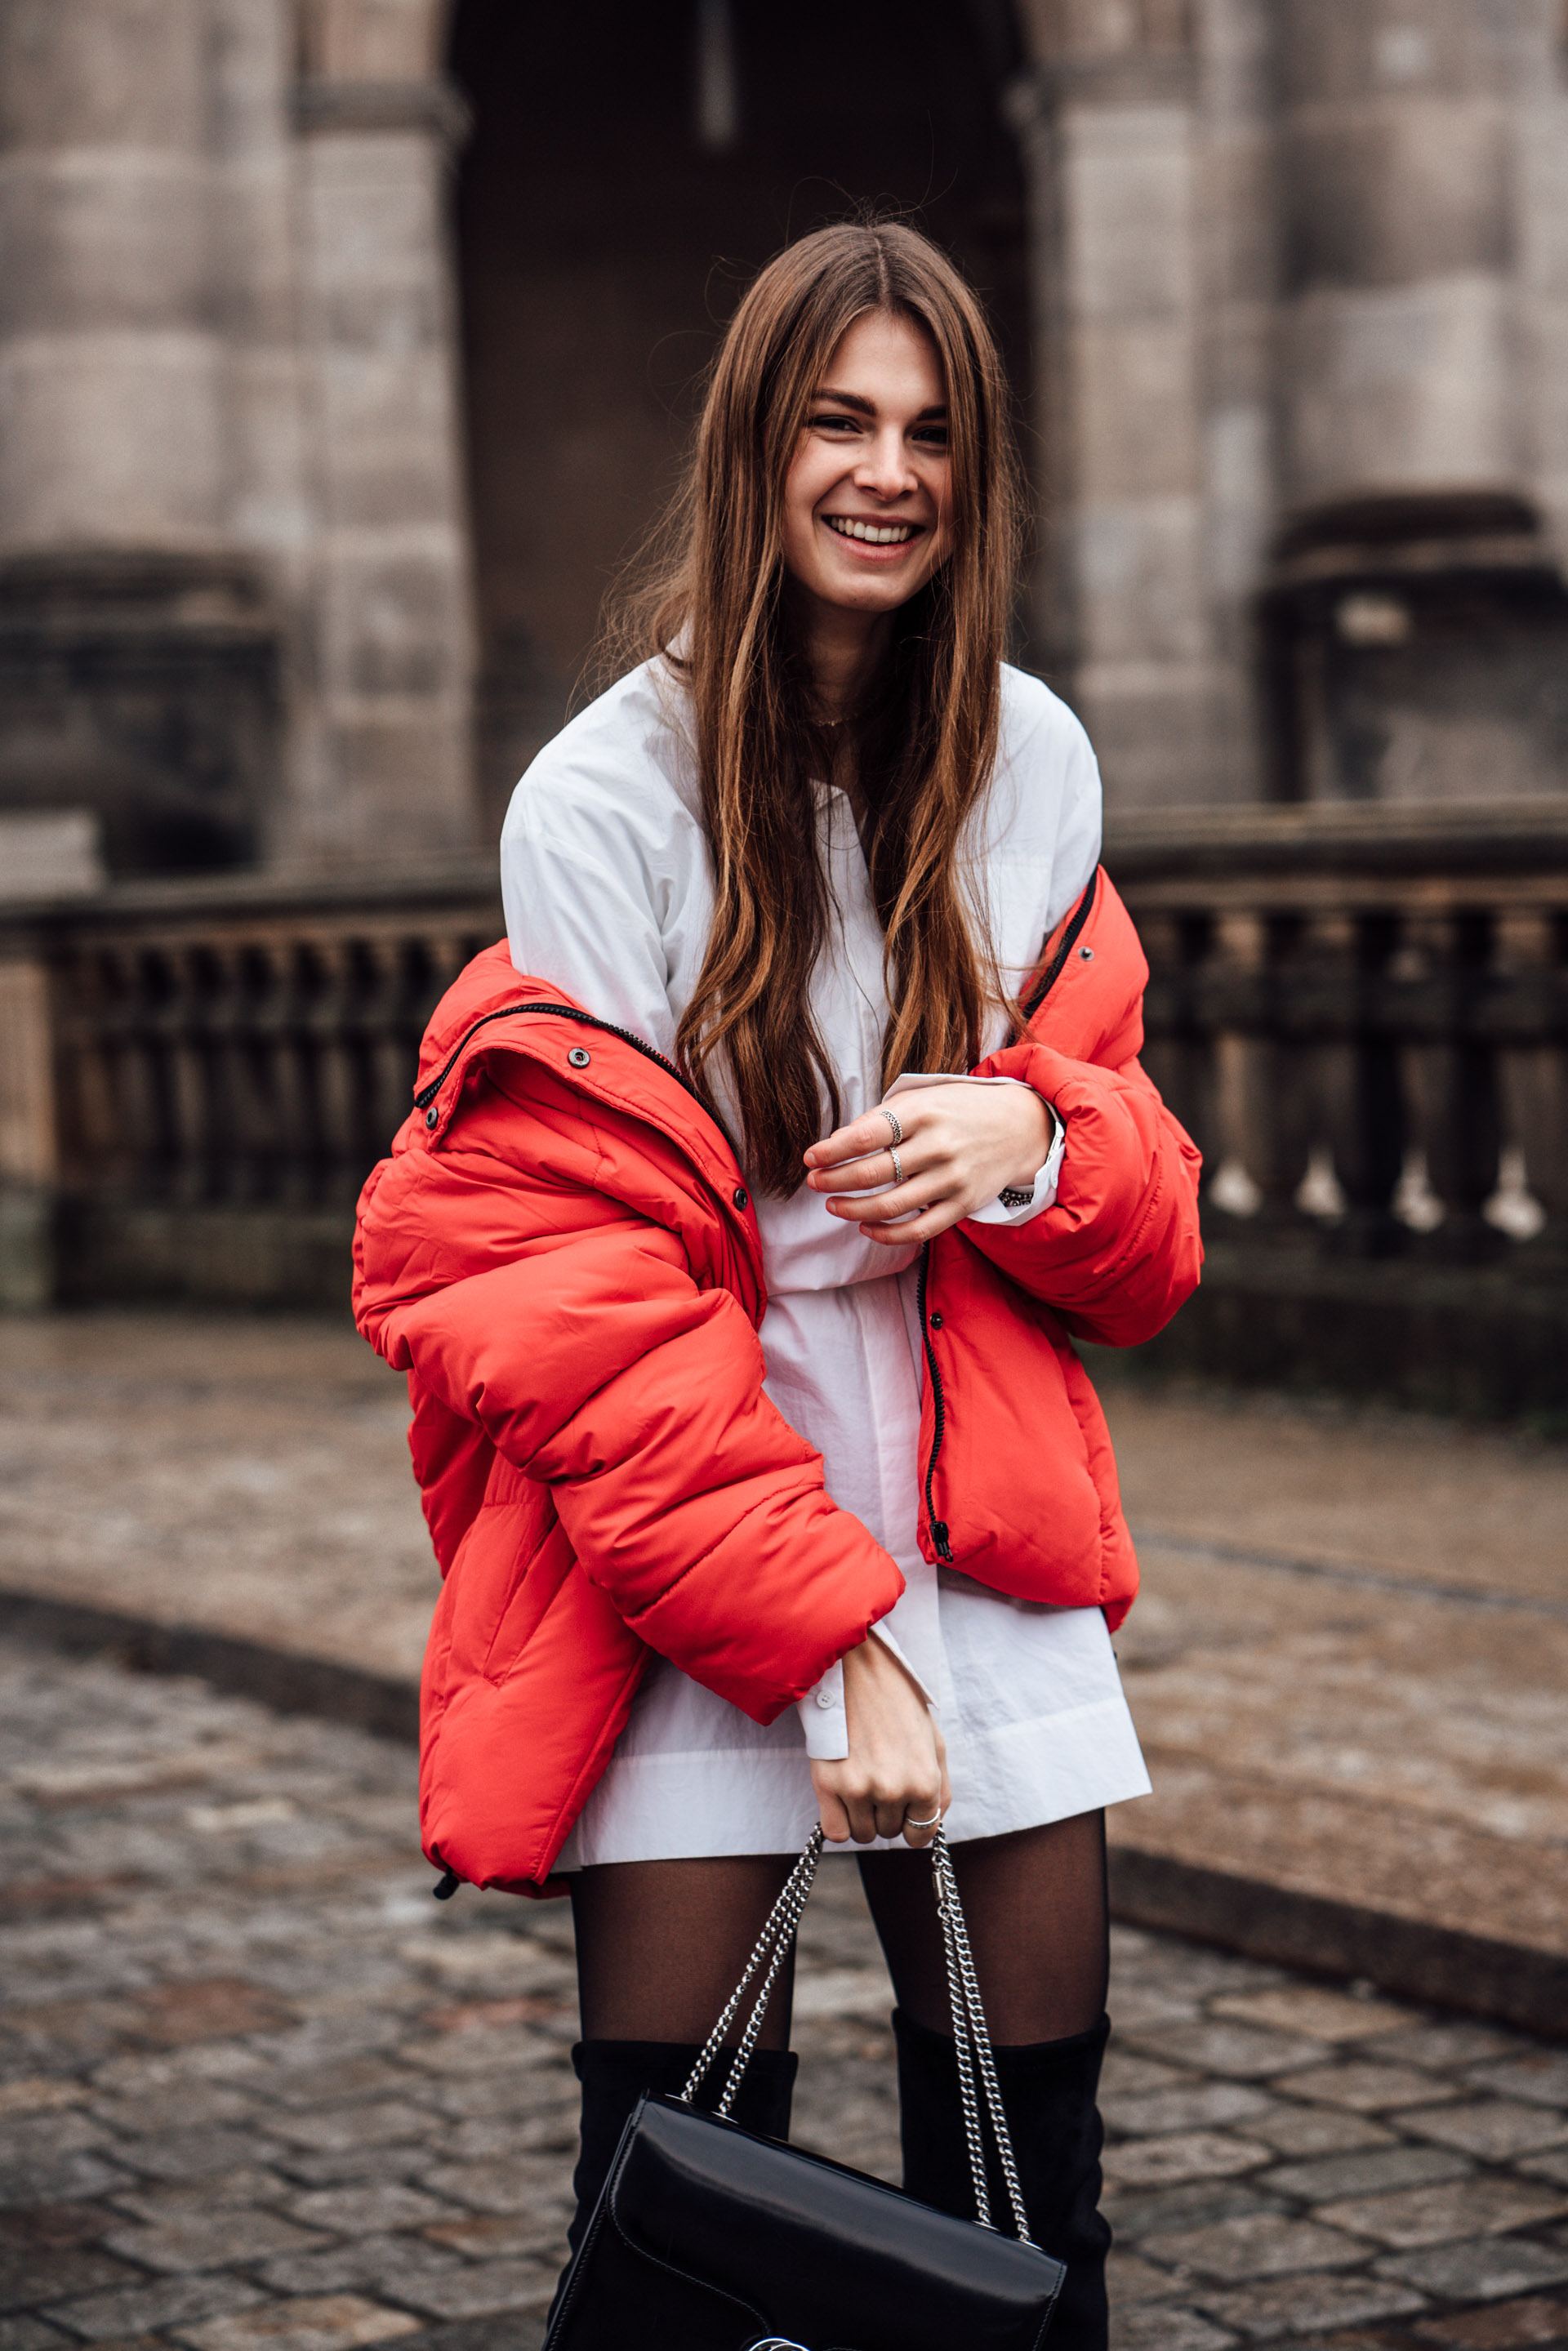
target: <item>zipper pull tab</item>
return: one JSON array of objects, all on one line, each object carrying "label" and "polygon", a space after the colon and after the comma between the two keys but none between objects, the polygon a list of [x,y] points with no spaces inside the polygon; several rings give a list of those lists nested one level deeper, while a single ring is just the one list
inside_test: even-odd
[{"label": "zipper pull tab", "polygon": [[451,1899],[463,1882],[456,1872],[448,1865],[437,1885],[432,1888],[433,1899],[444,1902]]},{"label": "zipper pull tab", "polygon": [[931,1527],[932,1535],[940,1561],[950,1562],[952,1558],[949,1543],[949,1531],[946,1523],[938,1520],[933,1520]]}]

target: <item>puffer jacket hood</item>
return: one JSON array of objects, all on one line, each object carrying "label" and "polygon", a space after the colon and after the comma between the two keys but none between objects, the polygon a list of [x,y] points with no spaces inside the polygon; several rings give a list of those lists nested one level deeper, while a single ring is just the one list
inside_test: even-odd
[{"label": "puffer jacket hood", "polygon": [[[355,1318],[376,1350],[410,1377],[413,1457],[444,1582],[423,1675],[421,1806],[426,1853],[466,1880],[539,1892],[613,1745],[654,1650],[763,1723],[804,1694],[899,1598],[903,1575],[862,1524],[824,1493],[821,1462],[762,1394],[763,1259],[754,1210],[731,1142],[671,1063],[540,977],[518,976],[504,942],[476,958],[441,999],[422,1047],[414,1110],[362,1191],[355,1248]],[[921,1267],[925,1354],[922,1548],[1001,1591],[1060,1605],[1100,1604],[1118,1623],[1137,1585],[1106,1429],[1071,1334],[1125,1344],[1158,1330],[1197,1280],[1197,1155],[1137,1065],[1145,967],[1126,912],[1102,874],[1050,946],[1026,1035],[981,1067],[1038,1086],[1066,1119],[1069,1139],[1056,1205],[1020,1228],[966,1225],[938,1237]]]}]

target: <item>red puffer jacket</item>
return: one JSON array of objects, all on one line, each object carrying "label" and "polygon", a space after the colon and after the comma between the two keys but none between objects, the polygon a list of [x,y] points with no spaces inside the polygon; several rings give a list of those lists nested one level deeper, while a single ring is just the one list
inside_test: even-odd
[{"label": "red puffer jacket", "polygon": [[[764,1280],[756,1218],[729,1143],[668,1061],[540,979],[518,977],[504,943],[476,958],[444,997],[423,1039],[415,1109],[362,1191],[355,1250],[355,1319],[378,1353],[410,1376],[413,1456],[444,1584],[432,1629],[422,1689],[422,1834],[430,1858],[472,1882],[539,1892],[618,1736],[651,1650],[765,1723],[775,1719],[896,1603],[904,1580],[889,1554],[824,1492],[821,1462],[762,1395]],[[921,1545],[997,1589],[1038,1602],[1103,1605],[1113,1627],[1130,1606],[1137,1576],[1103,1418],[1070,1334],[1125,1345],[1153,1335],[1197,1284],[1198,1157],[1137,1065],[1145,966],[1131,922],[1102,873],[1052,943],[1026,1038],[981,1066],[1033,1083],[1066,1118],[1067,1144],[1057,1204],[1020,1228],[965,1225],[937,1238],[921,1264],[926,1354]]]}]

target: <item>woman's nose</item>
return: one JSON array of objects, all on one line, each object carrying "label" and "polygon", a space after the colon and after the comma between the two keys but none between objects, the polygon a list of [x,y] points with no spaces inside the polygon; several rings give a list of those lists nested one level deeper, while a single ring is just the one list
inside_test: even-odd
[{"label": "woman's nose", "polygon": [[911,467],[901,434],[894,429],[877,434],[856,473],[857,485],[885,497],[894,496],[919,486]]}]

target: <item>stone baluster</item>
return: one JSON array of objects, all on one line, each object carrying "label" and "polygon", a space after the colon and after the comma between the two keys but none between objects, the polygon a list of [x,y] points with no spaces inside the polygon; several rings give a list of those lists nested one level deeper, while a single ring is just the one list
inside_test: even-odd
[{"label": "stone baluster", "polygon": [[1483,975],[1490,944],[1487,918],[1448,907],[1407,917],[1391,973],[1398,990],[1395,1002],[1406,1140],[1394,1211],[1434,1255],[1462,1259],[1486,1253],[1490,1236],[1480,1212],[1494,1186],[1499,1163],[1494,1059],[1487,1040],[1471,1033],[1468,1018]]},{"label": "stone baluster", "polygon": [[276,1123],[272,1140],[276,1155],[275,1196],[285,1205],[299,1206],[314,1198],[317,1125],[313,1089],[315,1047],[309,1026],[309,1007],[316,978],[315,959],[308,945],[297,939],[280,941],[274,954],[274,986],[267,1021],[270,1048],[270,1088]]},{"label": "stone baluster", "polygon": [[0,1306],[37,1310],[51,1301],[55,1285],[54,1196],[59,1169],[51,992],[48,970],[40,960],[18,957],[0,963]]},{"label": "stone baluster", "polygon": [[1568,1075],[1561,1034],[1553,1036],[1553,998],[1563,983],[1564,917],[1547,907],[1504,910],[1498,917],[1494,943],[1495,976],[1504,1000],[1498,1008],[1500,1037],[1497,1050],[1500,1148],[1497,1186],[1481,1210],[1489,1224],[1517,1242],[1535,1239],[1550,1223],[1560,1239],[1568,1234]]},{"label": "stone baluster", "polygon": [[316,942],[313,958],[319,976],[308,1023],[314,1039],[314,1088],[319,1149],[313,1196],[324,1204],[352,1200],[361,1171],[358,1141],[361,1128],[361,1055],[357,1026],[358,953],[354,939],[324,937]]},{"label": "stone baluster", "polygon": [[1229,911],[1217,918],[1206,981],[1213,1018],[1211,1095],[1216,1158],[1207,1185],[1208,1204],[1234,1218],[1253,1219],[1278,1196],[1272,1111],[1276,1076],[1276,1046],[1268,1028],[1270,937],[1266,918],[1253,912]]},{"label": "stone baluster", "polygon": [[1390,1203],[1400,1165],[1400,1114],[1396,1061],[1389,1040],[1369,1013],[1368,988],[1386,954],[1385,926],[1376,919],[1345,910],[1314,912],[1306,927],[1301,948],[1307,973],[1301,1011],[1303,1037],[1305,1115],[1313,1140],[1297,1204],[1335,1227],[1341,1246],[1354,1253],[1378,1253],[1390,1244]]},{"label": "stone baluster", "polygon": [[183,1206],[203,1203],[212,1196],[215,1135],[219,1125],[214,1076],[212,1043],[205,1017],[214,959],[209,948],[181,946],[169,957],[175,986],[164,1019],[169,1085],[172,1156],[170,1196]]}]

